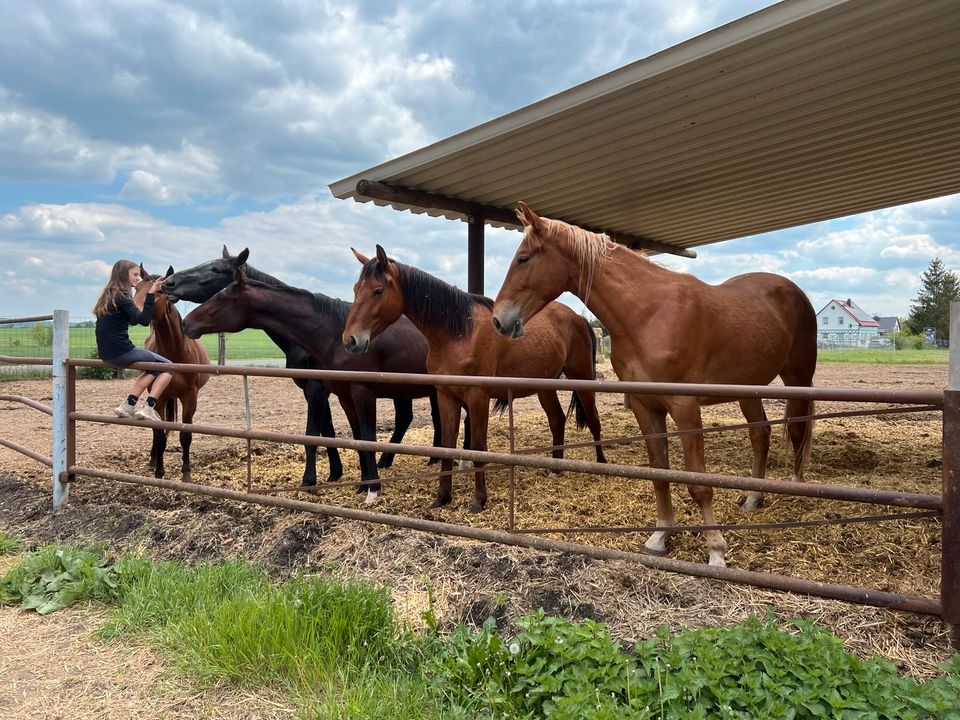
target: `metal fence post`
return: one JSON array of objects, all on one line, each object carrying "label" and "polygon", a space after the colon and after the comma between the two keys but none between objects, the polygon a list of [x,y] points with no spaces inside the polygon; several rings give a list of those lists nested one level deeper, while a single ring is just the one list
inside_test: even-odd
[{"label": "metal fence post", "polygon": [[944,395],[943,420],[943,500],[941,586],[942,619],[950,630],[951,640],[954,647],[960,649],[960,302],[952,302],[950,310],[950,338],[948,387]]},{"label": "metal fence post", "polygon": [[52,359],[52,390],[53,400],[51,461],[52,459],[52,501],[55,509],[67,502],[69,486],[66,479],[68,449],[67,432],[68,395],[67,361],[69,353],[69,313],[65,310],[55,310],[53,316]]}]

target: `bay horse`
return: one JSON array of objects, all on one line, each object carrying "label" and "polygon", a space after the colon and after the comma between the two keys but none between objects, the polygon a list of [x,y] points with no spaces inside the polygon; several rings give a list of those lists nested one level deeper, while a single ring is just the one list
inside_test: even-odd
[{"label": "bay horse", "polygon": [[[209,364],[208,352],[200,341],[185,337],[181,328],[181,316],[175,305],[160,291],[155,296],[153,313],[150,325],[151,330],[144,347],[165,357],[175,363],[192,364]],[[209,379],[210,374],[173,372],[171,381],[157,399],[157,408],[161,417],[170,423],[177,420],[177,401],[180,401],[182,423],[192,423],[198,404],[199,391]],[[165,473],[164,458],[168,431],[154,428],[149,467],[157,478],[163,478]],[[190,450],[192,443],[192,432],[181,431],[179,435],[182,455],[181,474],[183,482],[191,482]],[[141,308],[152,283],[160,276],[150,276],[141,266],[141,280],[135,289],[134,302]],[[167,276],[174,272],[169,266]]]},{"label": "bay horse", "polygon": [[[430,374],[556,378],[563,372],[570,379],[595,379],[595,336],[587,321],[562,303],[550,303],[531,324],[523,341],[515,344],[496,333],[490,322],[493,300],[465,292],[417,268],[391,260],[379,244],[372,260],[353,250],[363,267],[354,289],[355,298],[343,331],[344,346],[353,353],[366,353],[380,337],[408,318],[430,342],[426,366]],[[441,385],[437,386],[443,447],[456,446],[461,410],[465,406],[469,420],[469,448],[482,451],[487,449],[488,418],[491,396],[504,405],[509,393],[507,389]],[[578,427],[588,426],[596,443],[597,462],[606,462],[600,442],[601,427],[593,392],[572,393],[571,409],[575,408]],[[566,416],[554,390],[537,392],[552,432],[555,457],[562,457]],[[442,459],[438,493],[433,507],[449,504],[452,499],[451,459]],[[482,463],[475,463],[475,494],[469,508],[472,513],[482,511],[488,497]],[[514,397],[525,397],[536,391],[513,390]]]},{"label": "bay horse", "polygon": [[[325,370],[426,374],[427,340],[409,321],[399,323],[384,336],[369,355],[360,359],[346,352],[341,343],[341,335],[351,305],[339,299],[282,284],[269,284],[249,279],[242,268],[236,267],[233,282],[188,313],[183,322],[184,333],[191,338],[214,332],[235,332],[247,328],[258,328],[301,348],[312,357],[314,368]],[[439,425],[435,387],[429,385],[324,380],[326,388],[336,395],[347,417],[355,440],[376,441],[377,398],[392,398],[397,409],[395,428],[390,442],[399,444],[413,419],[412,402],[414,398],[429,397],[434,421],[434,442],[439,444]],[[374,453],[359,450],[361,481],[357,491],[367,490],[366,504],[376,502],[380,487]]]},{"label": "bay horse", "polygon": [[[236,270],[242,268],[249,279],[277,286],[285,285],[282,281],[248,264],[249,250],[244,248],[237,256],[231,255],[224,244],[220,257],[174,273],[164,281],[163,290],[167,297],[175,302],[181,299],[201,304],[234,281]],[[321,379],[294,378],[293,382],[302,390],[307,407],[305,435],[335,437],[335,433],[329,401],[330,390]],[[268,330],[266,334],[284,354],[286,369],[318,369],[317,365],[308,352],[285,336]],[[316,461],[317,445],[306,444],[305,449],[305,461],[301,484],[305,486],[315,486],[317,481]],[[395,424],[406,427],[412,422],[413,413],[412,401],[397,397],[394,401]],[[337,447],[327,447],[328,469],[327,483],[337,481],[343,476],[343,466]],[[378,468],[391,467],[394,457],[394,453],[383,453],[377,463]]]},{"label": "bay horse", "polygon": [[[516,212],[525,232],[492,309],[494,326],[505,336],[522,337],[526,326],[547,303],[566,291],[575,294],[610,331],[612,367],[622,381],[765,385],[779,375],[786,386],[811,386],[817,361],[816,316],[810,301],[798,286],[782,276],[758,272],[739,275],[713,287],[691,275],[669,270],[604,235],[540,216],[521,201]],[[701,405],[732,401],[708,397],[632,395],[629,403],[644,436],[664,433],[668,413],[680,431],[702,428]],[[800,480],[812,443],[812,421],[799,420],[786,426],[794,454],[793,480]],[[764,478],[769,447],[769,425],[750,427],[754,477]],[[681,436],[685,470],[705,473],[703,436],[698,432]],[[668,482],[654,480],[658,528],[676,525]],[[689,485],[689,492],[701,510],[704,524],[715,525],[712,487]],[[710,565],[725,565],[726,542],[719,530],[705,530]],[[658,469],[670,467],[665,437],[646,438],[650,464]],[[760,398],[742,398],[737,401],[748,422],[765,422],[766,415]],[[788,399],[785,417],[803,417],[812,414],[812,400]],[[657,555],[666,554],[666,532],[657,530],[645,543],[645,551]],[[742,509],[754,510],[763,496],[750,492]]]}]

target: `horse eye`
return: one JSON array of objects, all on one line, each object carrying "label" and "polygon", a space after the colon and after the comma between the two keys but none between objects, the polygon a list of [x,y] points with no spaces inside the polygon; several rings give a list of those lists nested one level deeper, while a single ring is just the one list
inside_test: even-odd
[{"label": "horse eye", "polygon": [[382,287],[379,287],[374,290],[373,294],[374,296],[378,296],[382,295],[384,290]]},{"label": "horse eye", "polygon": [[529,261],[530,257],[529,255],[522,255],[518,257],[518,264],[521,265],[525,264]]}]

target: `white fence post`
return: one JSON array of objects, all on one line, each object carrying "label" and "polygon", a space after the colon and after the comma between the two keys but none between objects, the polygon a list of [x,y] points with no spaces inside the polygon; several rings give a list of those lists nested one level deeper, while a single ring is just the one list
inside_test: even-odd
[{"label": "white fence post", "polygon": [[60,480],[65,476],[67,469],[67,361],[69,353],[69,313],[65,310],[55,310],[53,316],[52,359],[52,384],[53,406],[52,429],[52,497],[54,509],[62,505],[68,500],[69,484]]}]

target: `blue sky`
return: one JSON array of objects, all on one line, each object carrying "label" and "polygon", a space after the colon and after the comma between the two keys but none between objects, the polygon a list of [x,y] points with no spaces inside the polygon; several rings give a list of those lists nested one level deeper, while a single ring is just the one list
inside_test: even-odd
[{"label": "blue sky", "polygon": [[[234,253],[249,247],[251,264],[293,285],[349,300],[358,269],[350,245],[370,254],[378,242],[392,255],[462,287],[466,286],[466,225],[332,198],[327,184],[536,101],[770,5],[760,0],[522,0],[386,2],[229,1],[192,2],[46,0],[42,3],[0,0],[5,28],[0,63],[0,316],[40,315],[62,308],[86,319],[115,259],[141,260],[151,272],[187,267],[218,256],[224,244]],[[920,276],[934,257],[960,272],[960,195],[701,247],[696,261],[660,255],[655,259],[712,283],[758,268],[788,275],[805,290],[818,310],[833,298],[851,298],[871,314],[905,316],[919,288]],[[518,232],[487,229],[486,294],[495,295],[520,237]]]}]

